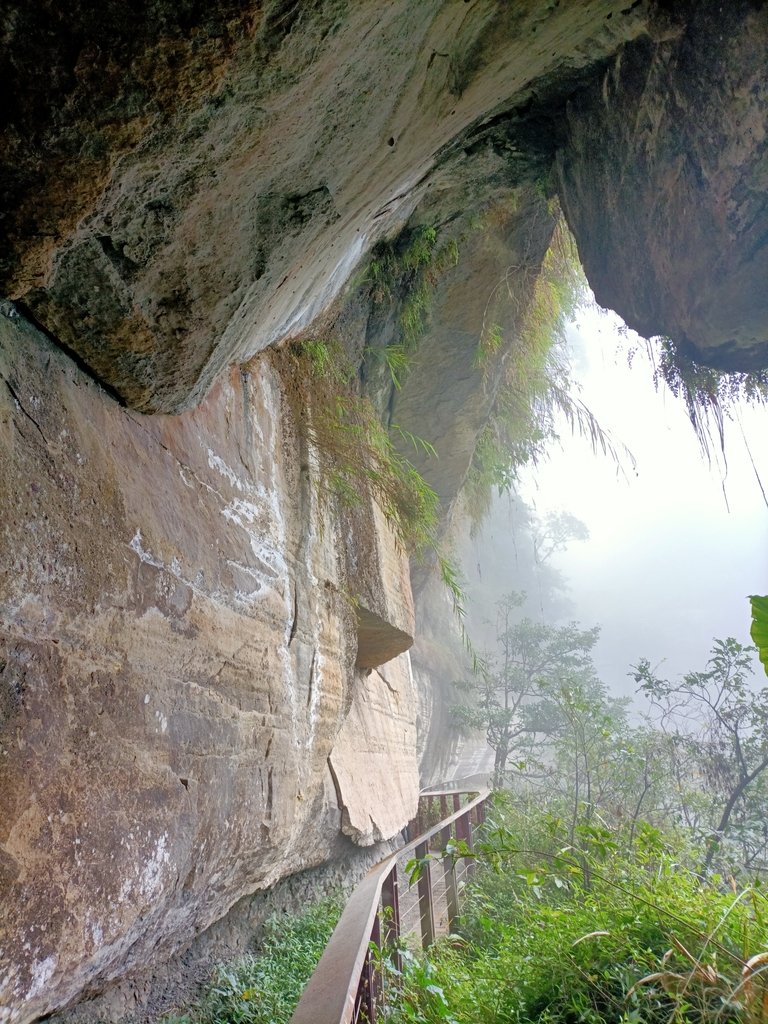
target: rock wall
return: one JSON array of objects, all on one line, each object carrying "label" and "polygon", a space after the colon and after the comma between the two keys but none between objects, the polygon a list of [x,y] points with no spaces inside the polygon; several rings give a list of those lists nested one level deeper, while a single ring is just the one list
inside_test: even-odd
[{"label": "rock wall", "polygon": [[[423,573],[417,631],[406,559],[374,505],[344,511],[328,498],[283,399],[280,359],[270,349],[291,338],[339,333],[364,371],[370,346],[387,347],[397,312],[382,320],[351,281],[375,243],[419,225],[462,240],[463,262],[435,286],[431,323],[404,387],[378,388],[382,413],[445,451],[438,464],[419,463],[447,506],[455,499],[494,396],[495,379],[473,365],[490,297],[501,279],[516,297],[505,324],[509,351],[551,228],[547,203],[559,192],[597,296],[646,333],[662,331],[711,366],[765,367],[765,5],[655,0],[347,2],[343,0],[75,1],[69,5],[8,3],[2,13],[0,155],[0,293],[0,362],[0,904],[0,1023],[24,1024],[171,954],[245,895],[336,854],[340,843],[370,844],[397,833],[415,808],[418,751],[432,779],[446,764],[443,685],[457,667],[449,601]],[[512,202],[518,214],[507,221],[482,221],[498,200]],[[413,679],[405,650],[417,635]]]},{"label": "rock wall", "polygon": [[326,308],[372,243],[402,225],[419,202],[444,181],[445,163],[464,161],[463,135],[475,139],[477,122],[527,103],[543,78],[565,71],[560,91],[568,91],[573,69],[587,69],[643,30],[643,13],[625,0],[584,0],[577,4],[543,4],[535,0],[500,6],[496,0],[344,3],[337,0],[202,3],[161,0],[133,5],[77,0],[62,17],[53,5],[15,5],[15,16],[6,18],[2,78],[17,100],[6,112],[1,190],[5,213],[0,293],[23,302],[39,322],[131,407],[147,412],[177,412],[196,403],[225,369],[288,335],[305,331]]},{"label": "rock wall", "polygon": [[[402,654],[381,677],[356,670],[355,574],[346,572],[347,545],[361,547],[319,495],[281,404],[281,382],[268,356],[222,377],[202,404],[186,416],[145,418],[122,409],[21,318],[0,317],[0,498],[6,559],[0,579],[0,883],[3,911],[0,933],[0,1021],[29,1021],[172,950],[221,917],[238,898],[330,856],[341,827],[365,844],[395,835],[415,812],[418,784],[408,657]],[[398,635],[414,633],[409,591],[395,592],[408,573],[384,526],[376,544],[391,569],[377,601],[372,581],[382,570],[369,562],[365,600]],[[376,764],[386,793],[365,778]]]},{"label": "rock wall", "polygon": [[764,72],[768,42],[768,11],[764,4],[735,0],[727,4],[687,3],[664,4],[653,11],[647,35],[621,48],[601,78],[568,103],[567,140],[559,154],[558,167],[561,195],[589,279],[599,303],[619,311],[626,323],[645,337],[668,335],[687,355],[707,365],[734,370],[754,370],[768,366],[768,202],[766,195],[768,156],[768,83]]},{"label": "rock wall", "polygon": [[153,957],[150,963],[100,992],[47,1019],[54,1024],[102,1024],[106,1021],[139,1024],[162,1019],[167,1013],[183,1011],[197,994],[208,986],[215,975],[215,966],[252,953],[256,944],[263,938],[264,924],[270,917],[296,914],[323,897],[349,893],[373,865],[395,850],[392,842],[360,848],[340,834],[327,862],[318,867],[307,869],[286,877],[269,888],[240,899],[224,917],[179,949],[170,959]]}]

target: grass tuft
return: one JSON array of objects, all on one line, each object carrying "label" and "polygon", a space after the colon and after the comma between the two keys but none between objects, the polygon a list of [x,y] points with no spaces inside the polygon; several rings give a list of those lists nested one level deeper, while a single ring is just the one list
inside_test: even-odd
[{"label": "grass tuft", "polygon": [[322,901],[297,916],[274,916],[266,922],[263,940],[257,953],[244,956],[228,964],[216,967],[213,981],[199,1002],[182,1014],[164,1018],[164,1024],[288,1024],[302,992],[315,968],[341,913],[342,903],[337,897]]}]

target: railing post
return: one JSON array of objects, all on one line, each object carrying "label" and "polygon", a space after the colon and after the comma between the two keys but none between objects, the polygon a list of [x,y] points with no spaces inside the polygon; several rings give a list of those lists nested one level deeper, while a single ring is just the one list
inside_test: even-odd
[{"label": "railing post", "polygon": [[417,845],[415,850],[416,858],[423,862],[423,868],[418,881],[418,891],[421,927],[422,947],[426,950],[435,940],[435,927],[431,880],[431,866],[430,861],[425,859],[428,854],[428,845],[426,841]]},{"label": "railing post", "polygon": [[[360,1009],[364,1010],[366,1024],[375,1024],[377,1016],[377,1005],[379,1000],[381,981],[376,965],[373,953],[370,944],[366,953],[360,988],[357,1001],[359,1009],[354,1018],[358,1019]],[[371,933],[370,943],[381,951],[381,934],[379,918],[377,914]]]},{"label": "railing post", "polygon": [[[449,932],[453,932],[457,925],[460,914],[459,910],[458,891],[455,868],[455,857],[444,855],[443,864]],[[446,836],[443,845],[444,851],[451,836],[451,827],[449,824],[441,835]]]},{"label": "railing post", "polygon": [[402,971],[402,957],[399,945],[401,930],[397,868],[396,863],[383,882],[381,902],[384,912],[384,923],[383,944],[391,955],[394,966],[398,971]]},{"label": "railing post", "polygon": [[476,816],[476,821],[478,825],[482,825],[486,819],[486,801],[482,800],[477,806],[475,810]]},{"label": "railing post", "polygon": [[[458,840],[462,840],[471,851],[473,848],[473,842],[471,816],[471,812],[467,812],[457,819],[456,826],[456,834]],[[475,870],[474,860],[468,857],[465,867],[467,877],[472,877]]]},{"label": "railing post", "polygon": [[[480,794],[451,791],[443,799],[444,793],[425,794],[419,817],[423,823],[431,795],[433,810],[439,808],[443,816],[452,803],[454,810],[449,818],[426,830],[421,838],[408,840],[405,849],[393,855],[371,872],[354,892],[291,1019],[292,1024],[380,1024],[388,1003],[397,998],[398,982],[382,966],[381,955],[390,955],[395,967],[400,968],[399,939],[403,929],[411,926],[410,913],[412,906],[406,907],[406,893],[398,891],[398,877],[404,857],[413,852],[422,865],[418,886],[410,888],[407,899],[409,903],[417,896],[422,944],[427,947],[434,941],[436,934],[436,906],[440,907],[442,929],[442,888],[444,882],[449,928],[455,929],[460,910],[460,882],[474,867],[472,857],[444,858],[443,873],[438,882],[433,873],[428,851],[446,848],[452,836],[471,853],[473,841],[473,827],[485,821],[485,804]],[[400,895],[404,900],[401,916]],[[438,891],[433,892],[433,879]]]}]

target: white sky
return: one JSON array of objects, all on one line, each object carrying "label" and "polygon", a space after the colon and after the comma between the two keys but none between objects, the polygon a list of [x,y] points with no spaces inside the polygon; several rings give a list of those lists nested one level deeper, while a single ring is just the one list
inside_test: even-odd
[{"label": "white sky", "polygon": [[[626,344],[617,334],[619,319],[591,308],[580,313],[569,334],[573,349],[573,376],[581,385],[581,397],[614,439],[626,444],[637,460],[636,476],[627,465],[627,480],[618,474],[609,459],[594,455],[588,442],[562,431],[562,449],[553,449],[550,460],[525,476],[519,491],[541,512],[563,508],[580,518],[590,530],[590,541],[574,543],[555,563],[569,580],[576,617],[585,627],[600,623],[603,635],[595,658],[600,677],[615,690],[629,694],[635,686],[626,676],[629,665],[645,655],[669,676],[704,667],[714,637],[732,636],[749,643],[749,593],[768,594],[768,512],[737,423],[726,425],[727,474],[722,464],[707,466],[682,402],[653,386],[651,365],[641,342],[630,369],[625,356]],[[767,407],[741,409],[742,422],[764,486],[768,489]]]}]

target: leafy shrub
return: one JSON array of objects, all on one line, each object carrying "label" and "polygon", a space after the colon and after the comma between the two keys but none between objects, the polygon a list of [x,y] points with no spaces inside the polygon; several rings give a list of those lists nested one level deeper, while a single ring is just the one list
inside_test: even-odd
[{"label": "leafy shrub", "polygon": [[257,954],[245,956],[229,964],[217,967],[212,984],[198,1004],[183,1015],[166,1018],[166,1024],[287,1024],[336,924],[342,908],[340,899],[331,898],[321,902],[295,917],[275,916],[267,921],[263,940]]},{"label": "leafy shrub", "polygon": [[439,941],[417,970],[406,968],[402,999],[389,1015],[392,1022],[471,1024],[602,1024],[606,1022],[712,1024],[766,1021],[765,957],[760,956],[768,941],[768,903],[757,886],[736,892],[719,877],[708,883],[684,866],[688,852],[681,840],[644,825],[630,839],[595,822],[580,829],[578,845],[561,845],[567,831],[558,820],[540,815],[522,819],[509,807],[497,804],[482,841],[476,847],[481,867],[465,898],[461,935]]}]

